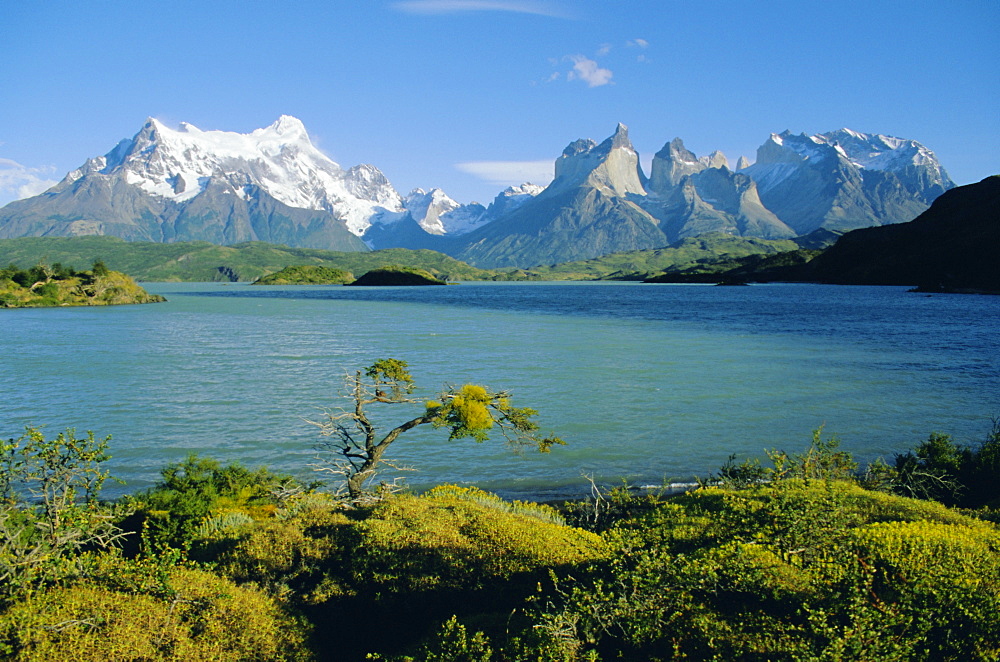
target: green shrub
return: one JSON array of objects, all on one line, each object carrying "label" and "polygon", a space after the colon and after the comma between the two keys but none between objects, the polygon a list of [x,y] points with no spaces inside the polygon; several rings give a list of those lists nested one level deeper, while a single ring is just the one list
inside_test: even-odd
[{"label": "green shrub", "polygon": [[934,433],[913,451],[896,455],[894,488],[898,493],[919,498],[939,500],[948,505],[955,505],[967,508],[1000,507],[1000,483],[996,480],[1000,470],[1000,419],[996,419],[990,432],[980,444],[971,446],[956,443],[949,435]]},{"label": "green shrub", "polygon": [[558,651],[567,660],[582,660],[593,654],[603,659],[768,659],[989,660],[1000,654],[1000,536],[994,526],[930,503],[866,491],[849,482],[789,479],[741,490],[706,488],[671,500],[648,515],[620,525],[606,533],[610,554],[587,570],[559,580],[555,589],[541,597],[529,638],[535,637],[534,650]]},{"label": "green shrub", "polygon": [[99,493],[109,474],[100,466],[110,458],[107,448],[110,437],[99,441],[91,431],[79,439],[72,428],[48,440],[39,428],[29,426],[18,439],[0,440],[0,603],[41,587],[82,574],[78,561],[80,551],[111,548],[122,538],[115,522],[125,513],[122,507],[99,502]]},{"label": "green shrub", "polygon": [[148,549],[164,547],[188,548],[197,537],[211,537],[212,531],[253,520],[264,519],[275,516],[283,493],[301,486],[289,476],[274,474],[265,468],[247,469],[237,463],[221,466],[217,461],[192,454],[179,463],[170,464],[161,470],[161,482],[152,488],[134,496],[131,500],[143,515],[144,538]]},{"label": "green shrub", "polygon": [[312,659],[305,645],[307,630],[302,622],[288,615],[270,599],[252,588],[239,586],[201,570],[177,568],[169,576],[170,593],[159,595],[116,590],[91,581],[47,589],[13,605],[0,615],[0,651],[9,659],[21,661],[79,660],[252,660],[271,661]]},{"label": "green shrub", "polygon": [[544,568],[578,564],[605,555],[604,543],[597,535],[557,523],[555,513],[542,506],[497,506],[498,499],[479,490],[450,486],[431,491],[420,497],[401,495],[375,506],[369,517],[356,525],[361,538],[354,558],[359,562],[366,582],[391,586],[395,590],[422,590],[441,587],[475,589],[515,575]]}]

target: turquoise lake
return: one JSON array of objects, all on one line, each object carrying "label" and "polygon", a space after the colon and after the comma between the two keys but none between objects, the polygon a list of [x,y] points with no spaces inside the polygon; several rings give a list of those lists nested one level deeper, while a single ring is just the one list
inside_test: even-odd
[{"label": "turquoise lake", "polygon": [[[420,429],[400,439],[389,455],[414,469],[405,478],[415,489],[442,482],[474,484],[510,497],[549,498],[586,492],[584,473],[606,483],[686,482],[716,470],[730,456],[761,456],[767,448],[802,451],[819,425],[863,461],[907,450],[937,430],[970,445],[983,439],[1000,413],[1000,297],[914,294],[903,288],[783,284],[726,287],[616,283],[469,283],[433,288],[258,287],[240,284],[145,284],[169,299],[165,304],[100,308],[1,310],[0,437],[18,436],[26,424],[43,425],[50,436],[68,427],[112,437],[110,470],[128,485],[110,487],[111,494],[140,489],[155,482],[160,468],[193,452],[250,466],[265,465],[312,480],[317,430],[304,421],[338,405],[344,373],[388,356],[409,362],[421,397],[432,398],[443,385],[473,382],[514,392],[514,405],[536,407],[543,428],[570,442],[547,455],[510,453],[502,443],[448,442],[442,430]],[[379,420],[391,426],[419,412],[420,406],[382,408]]]}]

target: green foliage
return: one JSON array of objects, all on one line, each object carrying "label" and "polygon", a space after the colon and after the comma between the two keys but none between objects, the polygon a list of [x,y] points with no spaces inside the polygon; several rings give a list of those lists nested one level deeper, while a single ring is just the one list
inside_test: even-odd
[{"label": "green foliage", "polygon": [[758,458],[751,458],[739,464],[735,463],[735,455],[731,455],[711,483],[737,489],[749,487],[763,483],[793,478],[808,480],[853,480],[858,466],[849,452],[840,450],[840,440],[836,437],[823,438],[821,427],[814,430],[810,446],[804,453],[792,454],[779,450],[772,450],[765,452],[772,465],[771,467],[763,466]]},{"label": "green foliage", "polygon": [[58,263],[50,267],[41,263],[25,271],[13,265],[0,271],[0,307],[35,307],[127,304],[161,302],[163,298],[157,295],[150,295],[126,275],[108,270],[99,260],[91,272],[77,272]]},{"label": "green foliage", "polygon": [[556,591],[542,598],[533,630],[568,659],[585,659],[584,652],[598,653],[602,659],[773,659],[986,660],[1000,654],[1000,554],[1000,535],[993,526],[939,508],[947,521],[886,521],[879,518],[918,515],[924,506],[903,498],[868,492],[846,481],[820,481],[792,478],[741,490],[705,488],[669,501],[648,515],[610,530],[605,537],[611,549],[607,559],[558,582]]},{"label": "green foliage", "polygon": [[634,489],[626,483],[604,491],[588,476],[591,483],[591,495],[586,499],[565,503],[562,509],[566,512],[567,522],[591,531],[602,533],[622,521],[635,518],[657,507],[662,501],[662,492]]},{"label": "green foliage", "polygon": [[408,363],[401,360],[389,358],[376,360],[373,364],[365,369],[365,376],[371,379],[376,389],[376,398],[386,398],[382,387],[389,387],[392,398],[397,400],[412,392],[415,386],[414,381],[409,371]]},{"label": "green foliage", "polygon": [[[289,517],[279,516],[230,533],[231,540],[214,559],[216,570],[239,583],[252,583],[283,601],[304,607],[323,631],[348,619],[352,628],[331,630],[331,637],[343,659],[360,659],[368,652],[396,652],[419,640],[451,614],[473,614],[491,626],[502,627],[512,610],[533,592],[550,568],[574,566],[606,555],[605,543],[594,534],[563,525],[553,509],[533,504],[510,503],[474,488],[443,486],[421,496],[393,495],[372,506],[353,508],[309,498],[305,508],[288,507]],[[472,634],[464,641],[455,629],[455,640],[446,646],[476,650],[483,639]]]},{"label": "green foliage", "polygon": [[254,281],[254,285],[297,285],[320,284],[345,284],[354,280],[353,275],[349,272],[340,269],[317,265],[292,265],[284,268],[277,272],[268,274]]},{"label": "green foliage", "polygon": [[507,501],[494,494],[486,492],[476,487],[464,487],[452,485],[441,485],[433,488],[423,495],[429,498],[450,498],[474,502],[481,506],[517,515],[530,517],[561,526],[567,526],[567,520],[554,508],[545,504],[519,501]]},{"label": "green foliage", "polygon": [[133,497],[133,502],[143,516],[143,532],[147,549],[154,550],[163,547],[185,548],[197,537],[210,537],[215,533],[255,520],[276,516],[281,494],[299,486],[290,476],[274,474],[265,468],[247,469],[237,463],[221,466],[217,461],[192,454],[179,463],[170,464],[161,470],[161,483]]},{"label": "green foliage", "polygon": [[798,247],[792,240],[768,240],[753,238],[742,238],[724,234],[710,234],[681,240],[664,248],[614,253],[588,260],[533,267],[529,270],[515,270],[504,275],[501,279],[520,280],[641,280],[656,273],[681,271],[688,269],[709,268],[716,263],[751,255],[769,255],[784,251],[795,251]]},{"label": "green foliage", "polygon": [[307,627],[258,591],[196,569],[173,568],[166,577],[167,592],[142,587],[143,568],[121,561],[105,566],[107,577],[117,577],[117,581],[86,581],[45,590],[15,604],[0,615],[0,653],[7,659],[23,661],[75,660],[253,660],[268,661],[313,659],[306,647]]},{"label": "green foliage", "polygon": [[768,282],[778,280],[795,280],[795,274],[801,272],[801,268],[821,253],[821,251],[798,248],[774,254],[755,254],[738,257],[726,256],[716,260],[707,260],[681,268],[669,269],[662,273],[645,279],[645,282],[658,283],[727,283]]},{"label": "green foliage", "polygon": [[108,548],[121,537],[114,521],[122,515],[122,509],[100,504],[97,497],[109,474],[100,465],[111,457],[107,453],[108,438],[98,441],[92,432],[78,439],[72,429],[47,440],[40,429],[28,426],[21,437],[0,442],[0,587],[0,602],[82,573],[76,557],[82,550]]},{"label": "green foliage", "polygon": [[490,662],[493,658],[493,652],[486,637],[483,632],[475,632],[470,637],[465,626],[459,622],[457,618],[452,615],[441,627],[432,642],[423,646],[419,654],[419,659],[423,662]]},{"label": "green foliage", "polygon": [[300,494],[279,510],[276,518],[258,521],[255,525],[226,531],[226,539],[221,535],[215,537],[215,544],[205,547],[203,551],[210,551],[217,571],[239,583],[256,585],[283,602],[300,605],[323,604],[335,598],[351,594],[356,590],[350,578],[350,556],[344,551],[354,548],[357,536],[352,534],[352,522],[341,506],[329,500]]},{"label": "green foliage", "polygon": [[947,504],[970,508],[990,507],[995,509],[1000,508],[1000,484],[996,481],[1000,472],[1000,419],[995,419],[990,434],[977,446],[968,446],[956,443],[949,435],[933,433],[913,451],[896,455],[893,487],[898,493],[919,498],[935,499]]}]

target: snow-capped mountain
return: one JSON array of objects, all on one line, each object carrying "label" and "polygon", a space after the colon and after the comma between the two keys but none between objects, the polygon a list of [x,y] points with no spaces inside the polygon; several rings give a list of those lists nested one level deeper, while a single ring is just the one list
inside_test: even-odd
[{"label": "snow-capped mountain", "polygon": [[774,134],[758,149],[756,163],[738,171],[755,180],[763,204],[800,235],[820,228],[842,231],[863,227],[909,221],[921,213],[942,193],[955,186],[930,149],[916,141],[841,129],[829,133],[813,135]]},{"label": "snow-capped mountain", "polygon": [[773,134],[758,150],[755,164],[741,157],[734,173],[721,151],[698,157],[677,137],[653,157],[650,176],[646,178],[624,124],[602,143],[587,139],[572,141],[555,161],[555,178],[545,189],[527,183],[499,193],[489,206],[458,203],[439,189],[414,189],[404,199],[372,164],[343,169],[313,146],[303,123],[284,115],[272,125],[246,134],[202,130],[185,123],[174,129],[150,118],[135,136],[69,173],[60,183],[39,195],[0,208],[0,238],[31,236],[115,235],[131,241],[167,242],[201,240],[222,244],[259,240],[298,246],[352,251],[392,247],[433,248],[481,266],[526,266],[595,257],[610,252],[661,247],[683,238],[718,232],[747,237],[786,238],[822,229],[837,231],[912,220],[953,184],[930,150],[916,141],[843,129],[816,135]]},{"label": "snow-capped mountain", "polygon": [[424,231],[434,235],[458,236],[467,233],[483,222],[486,208],[475,202],[463,205],[455,201],[439,188],[435,188],[428,192],[418,188],[410,192],[403,201],[405,208]]},{"label": "snow-capped mountain", "polygon": [[204,131],[185,123],[174,129],[151,117],[134,137],[122,141],[104,156],[92,158],[41,195],[9,204],[0,211],[0,237],[108,234],[128,239],[163,242],[202,240],[225,244],[256,240],[338,250],[368,250],[360,237],[375,223],[387,223],[405,216],[402,198],[376,167],[362,164],[345,170],[313,146],[304,125],[294,117],[282,116],[273,125],[244,134],[224,131]]},{"label": "snow-capped mountain", "polygon": [[495,267],[522,267],[585,259],[611,252],[663,246],[669,243],[654,218],[635,201],[645,196],[637,153],[629,139],[627,128],[619,123],[614,134],[600,144],[588,138],[571,142],[555,162],[555,178],[543,191],[523,201],[514,209],[461,238],[464,245],[456,254],[459,258],[476,265]]},{"label": "snow-capped mountain", "polygon": [[530,266],[568,260],[585,259],[612,252],[661,247],[684,238],[713,233],[772,239],[792,238],[821,228],[834,231],[909,221],[925,210],[936,197],[954,185],[931,151],[916,141],[861,133],[846,129],[813,136],[774,133],[758,151],[755,165],[741,157],[735,173],[721,151],[700,157],[686,149],[679,137],[668,143],[653,158],[650,176],[645,178],[625,127],[620,124],[613,135],[600,144],[587,138],[571,142],[555,162],[555,180],[544,190],[516,209],[466,235],[456,255],[478,266]]},{"label": "snow-capped mountain", "polygon": [[361,236],[370,224],[373,216],[403,212],[401,197],[378,169],[368,165],[356,166],[346,171],[313,146],[302,121],[284,114],[272,125],[244,134],[217,130],[203,131],[188,123],[182,123],[176,130],[151,117],[133,139],[121,141],[108,155],[90,160],[67,176],[66,182],[91,174],[122,177],[126,182],[154,196],[177,203],[185,202],[204,192],[212,176],[240,174],[288,207],[330,212],[342,219],[353,234]]}]

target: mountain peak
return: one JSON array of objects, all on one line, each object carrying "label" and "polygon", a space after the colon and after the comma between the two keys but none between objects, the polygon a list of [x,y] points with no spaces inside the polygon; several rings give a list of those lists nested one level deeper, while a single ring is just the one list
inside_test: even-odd
[{"label": "mountain peak", "polygon": [[186,122],[173,129],[151,116],[132,139],[121,143],[105,156],[89,161],[80,171],[97,171],[106,176],[119,176],[148,194],[177,203],[185,203],[204,192],[212,178],[222,173],[242,173],[276,200],[290,207],[329,212],[344,220],[353,234],[362,235],[376,215],[402,212],[402,200],[382,173],[372,166],[360,165],[345,171],[311,144],[304,124],[292,115],[282,115],[271,125],[245,134],[218,130],[202,130]]},{"label": "mountain peak", "polygon": [[671,190],[685,177],[701,171],[707,166],[707,162],[703,162],[692,152],[686,149],[681,138],[676,137],[654,155],[650,177],[649,189],[658,194],[664,194]]},{"label": "mountain peak", "polygon": [[292,137],[295,136],[308,138],[306,129],[302,121],[293,116],[287,115],[281,115],[277,120],[266,129],[282,136]]},{"label": "mountain peak", "polygon": [[620,148],[624,148],[635,151],[629,139],[627,126],[620,122],[617,125],[615,132],[609,140],[611,140],[611,149]]},{"label": "mountain peak", "polygon": [[590,139],[579,139],[569,144],[555,164],[555,178],[550,186],[554,190],[582,184],[587,181],[610,189],[617,194],[635,193],[642,194],[643,190],[638,163],[638,156],[629,139],[627,127],[619,122],[613,135],[599,144]]}]

